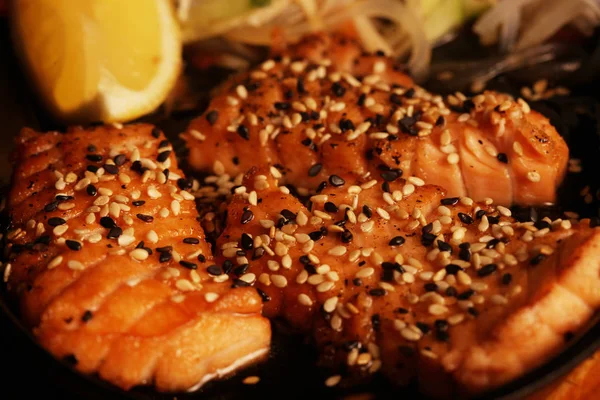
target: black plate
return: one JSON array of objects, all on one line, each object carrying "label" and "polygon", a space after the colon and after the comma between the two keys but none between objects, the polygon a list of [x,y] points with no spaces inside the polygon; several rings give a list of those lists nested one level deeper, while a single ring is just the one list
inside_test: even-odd
[{"label": "black plate", "polygon": [[[3,399],[24,398],[42,395],[46,398],[125,399],[148,400],[191,399],[278,398],[284,396],[291,399],[313,396],[320,398],[341,398],[351,394],[368,393],[377,398],[422,398],[414,387],[396,388],[379,376],[371,384],[349,389],[327,388],[322,384],[328,373],[316,367],[316,353],[304,338],[287,330],[283,324],[274,324],[274,344],[269,359],[263,363],[244,370],[237,375],[223,381],[209,383],[200,391],[189,394],[160,394],[146,387],[124,392],[94,377],[80,375],[63,362],[57,362],[35,342],[31,334],[25,329],[8,303],[2,286],[0,301],[0,326],[1,360],[4,372],[0,376],[0,395]],[[565,210],[577,211],[583,216],[598,217],[598,201],[586,205],[579,194],[580,190],[586,183],[591,185],[592,194],[599,188],[600,152],[598,84],[588,76],[585,86],[576,86],[573,96],[532,103],[532,107],[548,115],[569,143],[573,157],[583,159],[583,174],[569,176],[559,191],[559,206],[533,210],[539,215],[555,214]],[[10,48],[5,21],[0,21],[0,83],[0,117],[3,122],[2,141],[0,148],[0,182],[7,184],[10,172],[8,156],[11,150],[10,142],[21,126],[26,125],[41,129],[57,128],[37,104],[18,69]],[[561,377],[600,347],[600,323],[595,318],[586,330],[570,340],[568,346],[555,358],[540,368],[484,396],[479,399],[516,399],[525,397]],[[472,38],[467,36],[436,50],[435,60],[454,59],[458,56],[486,55],[483,51],[477,50]],[[192,113],[181,113],[165,119],[158,114],[143,118],[160,126],[177,145],[177,135],[200,110],[196,110]],[[529,83],[526,71],[514,74],[495,79],[490,85],[515,93],[523,83]],[[206,93],[215,80],[215,74],[208,74],[209,79],[196,79],[198,89]],[[242,378],[256,374],[262,378],[256,386],[243,385]],[[445,88],[438,82],[429,82],[429,86],[441,91]],[[595,55],[596,36],[588,53]],[[532,210],[523,208],[520,213],[531,214]]]}]

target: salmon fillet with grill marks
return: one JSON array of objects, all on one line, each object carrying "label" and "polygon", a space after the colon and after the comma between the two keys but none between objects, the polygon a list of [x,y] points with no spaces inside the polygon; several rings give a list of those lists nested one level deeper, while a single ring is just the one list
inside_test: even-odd
[{"label": "salmon fillet with grill marks", "polygon": [[360,177],[370,174],[379,178],[383,166],[387,175],[417,176],[432,184],[443,186],[451,196],[468,196],[478,201],[490,197],[500,204],[539,204],[555,201],[555,192],[563,177],[568,159],[568,147],[546,118],[534,111],[522,100],[514,101],[507,95],[489,92],[467,99],[463,94],[446,98],[430,93],[419,87],[390,59],[381,55],[366,55],[357,43],[340,35],[312,35],[249,72],[233,78],[212,100],[206,112],[191,123],[184,137],[190,150],[189,162],[192,167],[221,176],[236,177],[254,166],[275,168],[284,176],[284,182],[300,189],[315,190],[330,174],[342,174],[350,171]]},{"label": "salmon fillet with grill marks", "polygon": [[[542,364],[564,347],[565,337],[583,327],[600,306],[600,228],[592,228],[588,221],[573,223],[567,220],[520,222],[511,217],[510,209],[488,202],[475,202],[467,197],[447,197],[444,190],[414,178],[390,182],[362,180],[349,173],[328,179],[329,186],[311,197],[312,208],[305,207],[266,170],[253,170],[244,178],[244,190],[233,197],[228,210],[228,223],[218,242],[218,263],[240,264],[232,269],[235,285],[257,287],[269,297],[263,309],[268,317],[282,316],[299,329],[312,333],[327,363],[344,366],[343,378],[364,377],[380,370],[395,382],[402,384],[416,378],[424,392],[441,399],[483,392],[507,382]],[[246,254],[239,260],[240,251]]]},{"label": "salmon fillet with grill marks", "polygon": [[10,263],[6,275],[9,292],[19,298],[23,317],[41,344],[55,356],[74,362],[77,369],[85,373],[97,373],[103,378],[125,389],[144,384],[153,384],[160,390],[184,390],[263,356],[270,345],[270,324],[261,314],[262,300],[253,288],[232,289],[226,276],[212,277],[204,270],[212,261],[211,251],[198,224],[194,196],[179,187],[188,187],[170,146],[158,129],[142,124],[123,127],[98,127],[87,130],[76,128],[65,134],[56,132],[38,133],[25,128],[18,138],[12,190],[8,199],[8,209],[12,219],[12,228],[8,234]]}]

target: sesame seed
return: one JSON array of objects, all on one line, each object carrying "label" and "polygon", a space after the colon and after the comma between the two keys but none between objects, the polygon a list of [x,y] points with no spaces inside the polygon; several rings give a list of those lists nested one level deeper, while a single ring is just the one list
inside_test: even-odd
[{"label": "sesame seed", "polygon": [[270,276],[272,284],[275,286],[279,288],[283,288],[286,287],[288,283],[287,279],[282,275],[274,274]]},{"label": "sesame seed", "polygon": [[541,176],[538,172],[534,171],[529,171],[527,174],[527,179],[530,181],[535,183],[540,182],[541,178]]},{"label": "sesame seed", "polygon": [[74,260],[69,260],[67,263],[68,268],[72,269],[73,270],[81,270],[85,269],[85,267],[81,262]]},{"label": "sesame seed", "polygon": [[348,249],[344,246],[337,246],[328,250],[328,254],[330,255],[339,256],[346,254],[347,250]]},{"label": "sesame seed", "polygon": [[137,248],[129,253],[129,256],[134,259],[140,261],[146,260],[149,256],[148,251],[142,248]]},{"label": "sesame seed", "polygon": [[219,295],[217,293],[211,292],[206,292],[204,296],[205,300],[209,303],[211,303],[215,301],[219,298]]},{"label": "sesame seed", "polygon": [[339,375],[333,375],[326,379],[325,384],[328,387],[332,387],[338,385],[341,380],[341,376]]},{"label": "sesame seed", "polygon": [[58,256],[54,258],[48,263],[47,268],[50,269],[56,268],[58,266],[63,262],[63,256],[59,256],[61,255]]}]

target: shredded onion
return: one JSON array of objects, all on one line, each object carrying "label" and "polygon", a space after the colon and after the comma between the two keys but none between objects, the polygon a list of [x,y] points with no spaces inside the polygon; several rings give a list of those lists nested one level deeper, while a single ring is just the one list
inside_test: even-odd
[{"label": "shredded onion", "polygon": [[[193,21],[207,21],[205,16],[198,17],[200,8],[193,8],[206,0],[178,0],[178,14],[183,23],[184,40],[188,42],[202,40],[212,37],[221,36],[232,42],[253,45],[268,46],[272,44],[274,31],[281,33],[286,40],[295,41],[307,33],[322,30],[332,30],[348,20],[353,22],[360,40],[368,51],[381,50],[388,54],[399,57],[408,57],[407,66],[417,80],[426,77],[430,65],[432,45],[425,32],[420,0],[271,0],[268,5],[250,9],[240,15],[198,26]],[[487,45],[498,44],[501,50],[508,52],[537,45],[545,41],[564,26],[570,24],[585,34],[591,34],[594,27],[600,24],[600,7],[597,0],[498,0],[495,5],[482,14],[472,28],[479,37],[482,43]],[[493,0],[484,0],[488,5]]]}]

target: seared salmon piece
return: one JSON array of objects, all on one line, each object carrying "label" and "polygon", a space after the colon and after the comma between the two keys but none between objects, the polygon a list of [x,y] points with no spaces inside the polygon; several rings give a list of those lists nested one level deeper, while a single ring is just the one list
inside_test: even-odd
[{"label": "seared salmon piece", "polygon": [[194,196],[187,192],[188,182],[179,169],[171,146],[159,129],[145,123],[123,127],[104,126],[87,129],[75,128],[66,133],[53,132],[39,133],[25,128],[18,137],[12,188],[7,202],[12,224],[8,235],[9,262],[5,274],[9,292],[20,300],[22,316],[41,344],[57,358],[67,358],[82,373],[94,373],[125,390],[138,385],[154,384],[158,390],[173,391],[186,390],[264,356],[270,344],[270,324],[261,314],[262,300],[253,288],[232,289],[226,275],[210,275],[205,268],[212,263],[212,254],[197,220]]},{"label": "seared salmon piece", "polygon": [[545,117],[530,108],[522,99],[515,101],[509,95],[487,91],[470,99],[452,96],[448,98],[449,107],[462,113],[453,112],[444,114],[431,129],[423,134],[403,135],[396,140],[382,140],[376,145],[379,156],[390,167],[402,168],[404,172],[423,178],[426,182],[443,186],[451,196],[468,196],[477,201],[492,198],[497,204],[536,204],[553,203],[556,199],[556,189],[563,179],[569,155],[567,144]]},{"label": "seared salmon piece", "polygon": [[[189,164],[197,170],[232,177],[245,173],[253,166],[275,168],[285,177],[285,181],[299,188],[314,189],[329,175],[351,171],[359,176],[369,173],[367,156],[369,141],[365,133],[371,126],[382,125],[390,86],[412,87],[413,82],[391,59],[381,56],[364,54],[357,42],[339,35],[313,35],[268,60],[254,70],[231,79],[213,99],[204,114],[192,121],[183,136],[189,148]],[[369,96],[357,77],[373,84],[373,96]]]},{"label": "seared salmon piece", "polygon": [[350,173],[328,177],[328,185],[310,198],[310,207],[301,204],[268,169],[254,169],[245,176],[242,190],[232,198],[228,211],[228,223],[217,243],[217,264],[229,266],[235,286],[256,286],[267,300],[263,312],[270,317],[283,317],[298,329],[312,333],[326,363],[342,368],[344,379],[365,378],[380,370],[399,385],[417,378],[423,391],[439,399],[478,394],[507,382],[544,363],[564,347],[565,337],[583,328],[600,306],[600,228],[592,228],[588,220],[577,223],[567,220],[520,222],[512,218],[510,210],[491,201],[477,203],[468,197],[448,197],[442,188],[424,183],[420,178],[362,179]]},{"label": "seared salmon piece", "polygon": [[238,177],[252,167],[272,167],[282,175],[282,182],[296,187],[303,194],[313,191],[330,175],[351,172],[359,177],[380,174],[381,164],[407,176],[417,176],[432,184],[444,187],[450,196],[468,196],[477,201],[492,198],[498,204],[541,204],[555,201],[555,192],[563,177],[568,159],[568,149],[564,141],[545,117],[534,111],[521,99],[514,101],[508,95],[487,92],[469,99],[462,95],[444,98],[421,89],[388,58],[376,55],[365,55],[355,41],[339,35],[312,35],[279,53],[250,72],[231,79],[213,99],[205,113],[193,121],[183,136],[190,150],[189,164],[200,171],[213,173],[225,181]]}]

